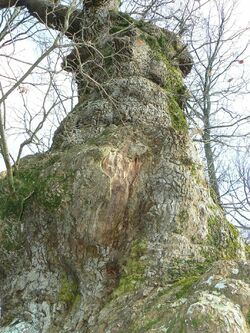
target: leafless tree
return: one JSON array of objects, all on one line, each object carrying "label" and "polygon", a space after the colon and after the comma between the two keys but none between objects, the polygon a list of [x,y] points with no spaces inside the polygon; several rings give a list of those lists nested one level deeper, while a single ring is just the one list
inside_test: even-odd
[{"label": "leafless tree", "polygon": [[206,17],[200,15],[200,19],[196,18],[194,24],[190,26],[189,34],[188,38],[190,47],[194,60],[193,71],[187,82],[191,96],[186,106],[187,114],[191,124],[193,134],[196,141],[202,143],[207,169],[209,182],[217,200],[223,205],[223,197],[220,191],[220,186],[224,176],[223,160],[227,154],[232,156],[239,143],[239,138],[249,138],[249,131],[246,125],[249,121],[250,117],[245,110],[241,110],[235,105],[234,100],[241,98],[248,93],[249,78],[244,69],[245,58],[249,49],[249,43],[246,42],[249,31],[247,27],[237,28],[234,19],[235,3],[220,4],[216,0],[213,6],[207,10]]},{"label": "leafless tree", "polygon": [[[27,146],[30,149],[35,146],[35,151],[50,147],[51,134],[68,111],[67,103],[71,103],[74,96],[72,90],[69,94],[69,84],[66,92],[62,90],[66,79],[66,74],[62,75],[61,63],[64,52],[68,52],[71,46],[71,41],[65,38],[64,30],[67,30],[67,16],[60,32],[56,34],[47,27],[43,25],[21,6],[17,6],[12,8],[5,8],[1,11],[0,54],[2,65],[0,73],[1,81],[1,89],[0,104],[1,110],[0,133],[1,138],[0,143],[1,153],[6,167],[10,188],[14,191],[13,169],[18,168],[19,162],[23,152]],[[10,149],[8,142],[12,137],[16,137],[18,141],[18,145]],[[22,44],[25,39],[27,47],[35,48],[31,51],[23,50]],[[38,39],[38,44],[32,43]],[[67,13],[71,11],[70,5]],[[38,101],[34,100],[34,95]],[[50,133],[46,137],[46,132]]]},{"label": "leafless tree", "polygon": [[225,174],[226,180],[225,178],[224,182],[227,186],[222,187],[224,200],[223,204],[228,215],[235,221],[245,237],[250,241],[250,172],[249,149],[250,149],[249,145],[237,150],[236,158],[233,159],[232,163],[234,167],[227,171]]}]

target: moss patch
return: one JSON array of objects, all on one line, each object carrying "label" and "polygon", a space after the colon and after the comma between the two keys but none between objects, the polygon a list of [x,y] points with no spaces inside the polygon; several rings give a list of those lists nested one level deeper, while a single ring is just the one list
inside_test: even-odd
[{"label": "moss patch", "polygon": [[237,228],[230,223],[228,221],[227,223],[230,233],[229,232],[230,238],[228,242],[228,247],[226,253],[227,259],[233,259],[237,257],[237,251],[238,251],[240,247],[239,240],[239,232]]},{"label": "moss patch", "polygon": [[[169,98],[169,111],[172,122],[172,126],[178,131],[188,132],[188,125],[184,114],[182,108],[186,100],[189,96],[186,87],[183,83],[183,77],[181,71],[180,71],[178,62],[176,62],[176,54],[181,53],[182,45],[181,49],[176,35],[163,29],[158,28],[147,22],[135,20],[130,17],[126,14],[119,13],[118,16],[116,12],[111,18],[111,24],[110,33],[115,34],[119,33],[121,37],[124,30],[124,35],[128,33],[128,29],[137,28],[141,30],[140,38],[146,42],[150,49],[152,54],[152,59],[158,62],[163,62],[166,68],[165,85],[163,87],[167,93]],[[110,62],[112,62],[110,50],[105,56],[106,61],[108,61],[108,66],[110,66]]]},{"label": "moss patch", "polygon": [[182,209],[176,218],[175,228],[174,232],[179,233],[181,234],[187,225],[189,220],[189,214],[187,209]]},{"label": "moss patch", "polygon": [[228,260],[237,258],[237,253],[240,247],[239,238],[239,232],[235,226],[230,223],[223,217],[216,215],[211,215],[208,220],[208,244],[212,246],[214,249],[213,253],[207,254],[210,256],[211,254],[214,255],[215,259],[228,259]]},{"label": "moss patch", "polygon": [[250,326],[250,308],[246,316],[246,320],[249,327]]},{"label": "moss patch", "polygon": [[[128,329],[128,332],[152,332],[150,331],[161,332],[162,327],[166,328],[166,332],[179,333],[188,332],[186,321],[181,315],[182,309],[182,303],[179,299],[188,297],[193,291],[194,284],[200,279],[200,275],[196,275],[183,278],[176,282],[170,285],[156,293],[144,303],[144,305],[137,314],[136,319],[133,323],[131,329]],[[171,305],[171,304],[175,304],[175,311]],[[176,307],[179,307],[179,312],[176,311]]]},{"label": "moss patch", "polygon": [[68,307],[69,306],[73,305],[74,302],[78,301],[80,297],[79,292],[78,283],[73,279],[69,276],[65,274],[64,273],[61,279],[59,292],[58,297],[58,301],[65,303]]},{"label": "moss patch", "polygon": [[[52,172],[47,175],[41,174],[42,170],[45,170],[48,166],[48,160],[42,161],[32,165],[29,165],[25,168],[20,168],[14,177],[15,189],[15,194],[10,193],[6,179],[2,179],[0,182],[0,218],[16,218],[21,220],[24,207],[31,198],[35,200],[40,204],[50,210],[58,208],[62,202],[63,196],[67,188],[67,176],[56,174]],[[49,162],[53,165],[55,161],[51,159]]]},{"label": "moss patch", "polygon": [[191,324],[193,328],[198,329],[205,321],[206,323],[209,317],[207,314],[202,315],[204,316],[200,315],[198,316],[200,317],[194,318],[191,320]]},{"label": "moss patch", "polygon": [[247,259],[250,259],[250,245],[248,244],[245,245],[245,250]]},{"label": "moss patch", "polygon": [[13,269],[16,269],[17,263],[23,255],[25,250],[25,244],[24,246],[25,240],[24,235],[22,231],[21,222],[16,219],[9,219],[7,220],[0,220],[0,265],[4,274],[9,275]]},{"label": "moss patch", "polygon": [[188,126],[186,118],[182,109],[183,104],[184,104],[187,97],[187,90],[183,82],[182,74],[175,64],[171,61],[171,56],[176,52],[173,45],[173,41],[169,40],[167,36],[163,32],[157,36],[147,34],[142,32],[141,37],[149,46],[152,52],[152,57],[157,61],[162,61],[166,67],[167,71],[167,74],[164,88],[168,94],[169,100],[169,113],[172,121],[172,125],[176,130],[186,132],[188,131]]},{"label": "moss patch", "polygon": [[13,252],[18,252],[18,251],[23,249],[23,236],[21,230],[21,222],[15,219],[12,219],[7,221],[1,222],[0,229],[0,241],[1,247],[6,253]]},{"label": "moss patch", "polygon": [[117,16],[117,13],[112,13],[111,11],[111,21],[112,23],[110,28],[109,31],[110,34],[114,34],[128,29],[130,27],[134,25],[135,25],[136,20],[135,20],[125,13],[119,13]]},{"label": "moss patch", "polygon": [[219,199],[218,201],[218,197],[215,191],[212,187],[213,186],[209,186],[209,189],[210,195],[212,198],[216,206],[219,206],[220,204]]},{"label": "moss patch", "polygon": [[192,276],[183,278],[171,286],[175,288],[178,287],[178,289],[176,293],[176,298],[179,299],[185,297],[187,297],[192,290],[194,283],[198,281],[200,277],[199,275],[194,275],[196,276]]},{"label": "moss patch", "polygon": [[[188,167],[190,171],[190,173],[196,183],[201,186],[207,188],[207,183],[203,173],[203,169],[202,165],[191,162],[191,163]],[[216,206],[217,211],[218,210],[218,206]]]},{"label": "moss patch", "polygon": [[176,130],[185,132],[186,134],[188,130],[188,124],[185,116],[182,110],[179,105],[174,98],[171,98],[169,101],[169,112],[172,124],[172,125]]},{"label": "moss patch", "polygon": [[144,323],[141,327],[135,328],[133,331],[134,333],[139,332],[137,333],[142,332],[146,332],[152,328],[159,322],[159,318],[153,318],[155,319],[150,319]]},{"label": "moss patch", "polygon": [[67,188],[68,180],[64,176],[57,173],[59,168],[54,166],[58,159],[52,158],[41,158],[37,156],[33,158],[21,161],[22,164],[14,176],[15,188],[15,194],[11,193],[6,179],[0,179],[0,254],[1,264],[7,272],[13,268],[25,249],[26,232],[22,220],[24,211],[29,209],[30,205],[35,201],[38,207],[43,207],[48,211],[53,211],[59,207],[64,199]]},{"label": "moss patch", "polygon": [[186,323],[186,319],[184,318],[180,315],[175,315],[175,318],[169,322],[168,327],[167,325],[168,329],[167,332],[170,333],[189,333],[189,331]]},{"label": "moss patch", "polygon": [[211,266],[212,260],[208,257],[205,261],[201,262],[198,262],[194,260],[177,259],[177,258],[169,266],[164,277],[163,278],[163,282],[164,284],[177,283],[181,280],[187,278],[198,277],[205,273],[207,269]]},{"label": "moss patch", "polygon": [[145,240],[138,240],[133,243],[130,250],[130,253],[118,286],[113,293],[113,297],[117,297],[123,294],[133,291],[139,287],[146,280],[144,275],[147,264],[147,260],[142,257],[146,254],[147,248],[147,244]]}]

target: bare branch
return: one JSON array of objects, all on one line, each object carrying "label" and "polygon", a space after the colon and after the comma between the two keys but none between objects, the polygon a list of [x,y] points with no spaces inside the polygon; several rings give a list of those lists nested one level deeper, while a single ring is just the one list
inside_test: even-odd
[{"label": "bare branch", "polygon": [[[68,37],[72,38],[74,34],[80,30],[82,26],[82,22],[83,16],[81,11],[76,9],[70,9],[70,7],[58,4],[59,5],[55,5],[52,1],[46,0],[19,0],[15,1],[11,0],[0,0],[0,9],[8,8],[13,7],[25,7],[29,12],[33,16],[48,27],[59,31],[63,31]],[[65,30],[65,23],[68,19],[67,28]],[[68,18],[69,10],[71,15]]]}]

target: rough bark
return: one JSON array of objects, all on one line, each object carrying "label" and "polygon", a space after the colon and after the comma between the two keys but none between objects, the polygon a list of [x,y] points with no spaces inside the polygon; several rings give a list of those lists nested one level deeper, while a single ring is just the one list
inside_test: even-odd
[{"label": "rough bark", "polygon": [[1,222],[0,227],[1,327],[0,333],[29,333],[138,332],[249,332],[247,321],[250,302],[249,281],[250,266],[245,257],[245,248],[234,227],[226,221],[220,209],[212,200],[194,149],[188,137],[186,120],[181,109],[185,88],[181,77],[191,69],[189,54],[174,34],[149,24],[143,24],[118,13],[97,11],[88,19],[95,23],[88,32],[91,43],[84,43],[70,54],[64,64],[65,70],[76,71],[80,95],[80,102],[63,122],[55,134],[51,150],[45,154],[24,158],[15,177],[18,184],[19,202],[2,191],[0,203]]}]

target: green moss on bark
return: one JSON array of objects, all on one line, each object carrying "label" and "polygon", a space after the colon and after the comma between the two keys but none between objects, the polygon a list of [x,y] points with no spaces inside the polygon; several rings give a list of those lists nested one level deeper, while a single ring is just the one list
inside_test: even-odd
[{"label": "green moss on bark", "polygon": [[250,245],[248,244],[245,245],[245,250],[247,259],[249,259],[250,261]]},{"label": "green moss on bark", "polygon": [[114,14],[113,16],[111,12],[111,21],[112,23],[110,28],[109,31],[110,34],[115,34],[120,32],[125,31],[130,27],[134,25],[136,21],[127,14],[125,13],[119,13],[117,16],[117,13],[112,13]]},{"label": "green moss on bark", "polygon": [[129,256],[125,266],[118,286],[113,293],[113,297],[117,297],[132,291],[136,290],[145,280],[145,275],[144,277],[145,270],[147,266],[147,262],[145,258],[143,258],[147,251],[147,244],[145,240],[138,240],[133,243],[131,247]]},{"label": "green moss on bark", "polygon": [[210,256],[214,256],[214,260],[219,259],[236,259],[238,255],[238,251],[241,246],[239,240],[239,232],[235,226],[228,222],[225,218],[218,215],[211,215],[208,220],[208,234],[207,241],[208,239],[208,244],[212,246],[214,251],[207,254]]},{"label": "green moss on bark", "polygon": [[61,302],[65,303],[68,307],[69,306],[73,305],[74,302],[77,302],[80,296],[79,293],[79,289],[78,284],[76,281],[65,274],[64,273],[61,279],[59,292],[58,297],[58,301]]},{"label": "green moss on bark", "polygon": [[246,320],[249,327],[250,327],[250,308],[246,316]]},{"label": "green moss on bark", "polygon": [[178,299],[188,296],[192,290],[194,283],[198,281],[200,277],[199,275],[195,275],[193,276],[185,277],[175,283],[172,287],[176,288],[177,286],[176,297]]},{"label": "green moss on bark", "polygon": [[152,57],[159,61],[163,62],[167,70],[167,74],[165,80],[165,84],[164,88],[168,94],[169,102],[169,110],[168,110],[171,119],[172,125],[177,131],[181,131],[186,133],[188,130],[188,126],[186,118],[182,109],[183,104],[184,104],[187,97],[187,89],[183,83],[183,79],[182,75],[180,71],[177,67],[171,60],[171,54],[175,54],[175,51],[171,41],[162,33],[158,37],[150,35],[146,33],[142,33],[141,37],[149,46],[152,52]]},{"label": "green moss on bark", "polygon": [[183,112],[178,104],[174,98],[173,98],[169,100],[169,112],[172,124],[173,127],[178,131],[182,131],[186,133],[187,133],[188,129],[188,126],[187,121]]},{"label": "green moss on bark", "polygon": [[62,175],[51,172],[48,175],[42,174],[42,170],[46,170],[47,167],[53,167],[55,162],[53,159],[48,162],[52,163],[49,165],[47,160],[33,165],[28,165],[24,168],[20,168],[16,173],[14,178],[15,186],[15,194],[10,193],[7,184],[6,179],[1,179],[0,184],[0,216],[2,219],[7,218],[14,218],[21,220],[25,206],[29,200],[33,199],[47,209],[53,210],[59,207],[67,190],[67,175]]}]

